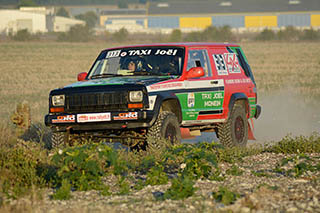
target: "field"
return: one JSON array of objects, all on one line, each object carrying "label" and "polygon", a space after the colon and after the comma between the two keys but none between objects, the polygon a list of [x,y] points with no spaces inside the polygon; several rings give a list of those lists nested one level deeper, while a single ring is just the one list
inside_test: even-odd
[{"label": "field", "polygon": [[[319,209],[320,135],[310,135],[312,131],[320,132],[320,115],[318,107],[320,103],[320,43],[306,42],[287,43],[283,42],[255,42],[241,43],[254,73],[258,89],[258,101],[262,106],[262,115],[255,123],[255,135],[258,140],[250,144],[269,143],[273,140],[281,143],[268,147],[257,147],[240,150],[227,150],[214,143],[186,144],[167,151],[151,151],[142,156],[115,150],[105,146],[99,147],[81,147],[48,154],[39,144],[20,142],[11,131],[10,117],[19,102],[26,101],[31,105],[32,122],[41,124],[48,109],[48,95],[50,90],[75,82],[78,73],[87,71],[100,51],[105,48],[119,45],[104,43],[63,43],[47,42],[29,43],[9,42],[0,44],[0,138],[0,186],[9,191],[0,191],[0,211],[34,211],[44,212],[49,208],[55,212],[68,210],[77,211],[165,211],[191,212],[198,211],[259,211],[294,211],[313,212]],[[84,174],[80,177],[73,173],[74,165],[63,164],[66,159],[77,162],[79,153],[85,153],[81,159],[86,163],[90,162],[96,170],[92,171],[87,168],[79,168]],[[10,199],[26,195],[26,200],[13,201],[5,206],[7,193]],[[107,167],[104,162],[110,158],[114,159]],[[63,201],[64,196],[72,196],[71,200]],[[94,154],[97,149],[102,152],[99,156]],[[295,135],[280,140],[288,134]],[[39,176],[39,168],[45,176]],[[101,188],[102,182],[109,187]],[[71,165],[68,171],[63,169]],[[52,168],[56,173],[50,174]],[[15,160],[7,160],[8,156]]]}]

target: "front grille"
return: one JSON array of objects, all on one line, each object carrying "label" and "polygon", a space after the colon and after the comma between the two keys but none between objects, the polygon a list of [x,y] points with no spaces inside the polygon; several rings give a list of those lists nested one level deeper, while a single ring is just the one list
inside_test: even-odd
[{"label": "front grille", "polygon": [[127,110],[128,98],[127,92],[116,92],[112,93],[93,93],[75,94],[67,95],[66,98],[66,111],[69,112],[75,113],[82,112],[93,112],[110,111]]}]

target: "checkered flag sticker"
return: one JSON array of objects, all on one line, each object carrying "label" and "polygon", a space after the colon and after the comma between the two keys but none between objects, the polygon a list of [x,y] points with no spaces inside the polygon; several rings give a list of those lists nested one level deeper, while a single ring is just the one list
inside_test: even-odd
[{"label": "checkered flag sticker", "polygon": [[228,75],[228,73],[225,61],[224,56],[223,54],[214,54],[213,56],[215,64],[216,69],[218,73],[218,75]]}]

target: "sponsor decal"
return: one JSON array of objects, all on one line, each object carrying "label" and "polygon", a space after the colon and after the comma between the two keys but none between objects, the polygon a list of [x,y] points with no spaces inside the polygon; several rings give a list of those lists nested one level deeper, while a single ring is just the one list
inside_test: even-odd
[{"label": "sponsor decal", "polygon": [[216,69],[218,73],[218,75],[225,75],[237,73],[241,73],[241,71],[238,59],[235,53],[225,53],[223,54],[214,54],[212,55],[214,60]]},{"label": "sponsor decal", "polygon": [[106,58],[108,58],[119,57],[121,50],[116,50],[114,51],[109,51],[106,56]]},{"label": "sponsor decal", "polygon": [[173,83],[168,83],[160,84],[152,85],[151,84],[150,89],[153,90],[168,89],[179,88],[183,87],[183,83],[179,82],[175,82]]},{"label": "sponsor decal", "polygon": [[244,78],[240,79],[229,79],[225,80],[225,83],[228,84],[235,84],[250,83],[251,81],[251,79],[249,78]]},{"label": "sponsor decal", "polygon": [[188,102],[188,107],[191,108],[189,107],[194,107],[195,105],[195,94],[193,93],[188,93],[187,104]]},{"label": "sponsor decal", "polygon": [[227,65],[228,72],[231,74],[236,73],[241,73],[240,66],[238,60],[238,59],[235,53],[228,53],[224,54],[225,61]]},{"label": "sponsor decal", "polygon": [[137,56],[150,55],[152,50],[151,49],[147,49],[143,50],[144,49],[140,49],[138,50],[129,50],[128,53],[129,56]]},{"label": "sponsor decal", "polygon": [[111,120],[111,116],[110,113],[93,113],[89,114],[79,114],[77,115],[77,119],[78,123],[93,122],[109,121]]},{"label": "sponsor decal", "polygon": [[137,120],[138,118],[138,112],[129,112],[127,113],[119,113],[118,116],[114,116],[113,119],[114,120]]},{"label": "sponsor decal", "polygon": [[64,115],[62,116],[57,116],[57,118],[56,119],[52,119],[52,123],[74,123],[75,121],[75,115]]},{"label": "sponsor decal", "polygon": [[178,50],[179,49],[154,49],[156,50],[150,49],[138,49],[134,50],[129,50],[121,52],[123,50],[118,50],[110,51],[107,53],[106,58],[120,57],[131,56],[140,56],[157,55],[161,55],[174,56],[177,54]]},{"label": "sponsor decal", "polygon": [[166,49],[168,50],[161,49],[163,50],[160,49],[156,50],[156,51],[154,55],[167,55],[172,56],[176,55],[177,51],[177,49],[173,50],[175,49]]},{"label": "sponsor decal", "polygon": [[228,75],[227,67],[225,62],[224,55],[222,54],[214,54],[212,55],[215,63],[215,65],[218,75]]}]

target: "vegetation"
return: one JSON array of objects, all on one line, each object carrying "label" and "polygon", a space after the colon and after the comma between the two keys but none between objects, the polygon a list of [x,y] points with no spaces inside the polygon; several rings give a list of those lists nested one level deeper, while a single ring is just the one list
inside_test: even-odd
[{"label": "vegetation", "polygon": [[92,11],[90,11],[83,14],[80,14],[75,16],[76,19],[82,20],[86,22],[86,26],[91,29],[92,27],[93,29],[96,25],[98,20],[98,17],[96,13]]},{"label": "vegetation", "polygon": [[88,26],[79,25],[71,26],[69,31],[65,33],[61,33],[58,38],[58,41],[71,42],[88,42],[91,38],[92,32]]},{"label": "vegetation", "polygon": [[61,7],[57,10],[56,15],[59,16],[66,17],[70,17],[69,12],[63,7]]},{"label": "vegetation", "polygon": [[[37,143],[16,138],[9,127],[2,126],[0,132],[1,136],[0,151],[0,193],[6,197],[16,199],[30,192],[31,188],[52,188],[56,190],[51,199],[71,199],[71,190],[82,191],[97,190],[104,195],[111,195],[110,186],[102,180],[106,177],[112,176],[117,177],[118,190],[117,194],[122,195],[128,194],[135,190],[139,190],[148,185],[161,185],[171,182],[171,186],[156,199],[171,199],[175,200],[184,199],[194,195],[197,189],[194,185],[198,179],[221,181],[228,176],[242,176],[242,170],[233,162],[242,162],[245,157],[265,153],[275,153],[292,154],[280,161],[273,171],[258,171],[251,169],[251,174],[260,177],[268,177],[281,174],[290,177],[297,178],[315,171],[320,171],[320,165],[316,158],[308,154],[313,153],[320,153],[320,134],[314,134],[308,137],[292,137],[288,136],[280,141],[271,145],[258,147],[240,148],[227,149],[216,143],[202,143],[177,145],[171,148],[155,151],[150,150],[137,152],[130,152],[120,149],[114,149],[105,144],[85,144],[80,146],[68,147],[62,150],[51,150],[49,156],[43,141]],[[235,192],[231,191],[226,187],[222,187],[212,194],[216,201],[228,205],[234,202],[240,196]],[[221,174],[220,163],[229,163],[231,167]],[[174,170],[177,177],[168,177]]]}]

